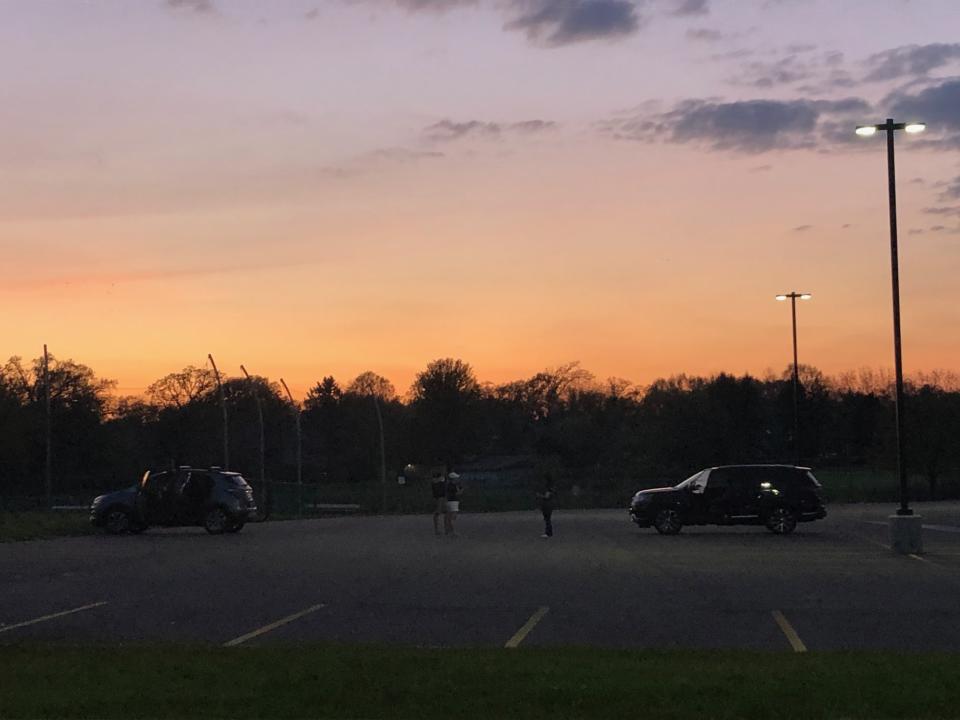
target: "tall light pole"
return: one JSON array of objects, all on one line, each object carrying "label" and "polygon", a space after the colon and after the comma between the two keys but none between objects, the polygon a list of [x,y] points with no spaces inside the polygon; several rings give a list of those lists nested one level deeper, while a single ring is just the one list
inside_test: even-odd
[{"label": "tall light pole", "polygon": [[219,372],[211,353],[207,355],[214,372],[219,394],[220,402],[222,411],[223,431],[223,454],[224,470],[229,470],[229,449],[228,426],[228,417],[225,396]]},{"label": "tall light pole", "polygon": [[801,458],[799,425],[799,401],[798,388],[799,384],[798,369],[796,306],[796,299],[807,300],[811,299],[812,295],[808,293],[800,293],[792,292],[775,296],[777,301],[791,300],[792,316],[793,362],[793,375],[792,379],[793,389],[794,429],[793,441],[795,453],[795,464],[799,467]]},{"label": "tall light pole", "polygon": [[912,134],[922,132],[926,126],[922,123],[898,123],[889,117],[884,124],[857,126],[856,133],[863,137],[874,136],[879,130],[886,133],[888,177],[890,239],[893,306],[893,320],[895,363],[896,460],[900,489],[900,507],[897,511],[897,515],[908,516],[913,514],[909,506],[908,488],[903,449],[903,415],[903,381],[901,347],[900,303],[895,178],[894,143],[894,131],[902,130]]},{"label": "tall light pole", "polygon": [[265,434],[263,413],[261,399],[258,390],[251,377],[241,363],[240,367],[243,374],[247,381],[254,398],[258,416],[259,434],[259,478],[261,490],[261,501],[265,510],[267,497],[265,475]]},{"label": "tall light pole", "polygon": [[302,439],[301,416],[301,409],[298,403],[294,399],[288,387],[283,378],[281,378],[280,382],[286,392],[289,399],[294,409],[297,443],[297,473],[298,495],[298,517],[302,515]]}]

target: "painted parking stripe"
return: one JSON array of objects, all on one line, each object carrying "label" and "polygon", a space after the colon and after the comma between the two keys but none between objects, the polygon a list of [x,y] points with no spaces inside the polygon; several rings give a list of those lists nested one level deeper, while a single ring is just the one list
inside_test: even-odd
[{"label": "painted parking stripe", "polygon": [[505,645],[506,648],[515,648],[519,646],[526,637],[532,630],[549,611],[549,607],[543,606],[538,609],[522,627],[509,639]]},{"label": "painted parking stripe", "polygon": [[782,613],[778,610],[773,610],[772,616],[786,637],[795,652],[802,653],[808,650],[792,626]]},{"label": "painted parking stripe", "polygon": [[106,605],[107,601],[102,601],[63,611],[46,615],[22,622],[11,625],[0,626],[0,633],[52,620],[58,618],[81,612]]},{"label": "painted parking stripe", "polygon": [[[922,529],[953,533],[960,533],[960,527],[940,524],[921,524]],[[890,523],[879,521],[863,520],[862,522],[873,525],[884,526],[888,526]]]},{"label": "painted parking stripe", "polygon": [[306,609],[278,620],[253,631],[224,643],[223,647],[232,647],[237,646],[249,640],[269,632],[314,612],[326,606],[321,603],[312,606]]}]

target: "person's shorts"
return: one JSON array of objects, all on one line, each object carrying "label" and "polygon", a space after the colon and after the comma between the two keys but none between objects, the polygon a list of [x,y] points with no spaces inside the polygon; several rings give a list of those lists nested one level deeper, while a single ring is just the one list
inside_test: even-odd
[{"label": "person's shorts", "polygon": [[439,498],[435,498],[435,505],[434,512],[437,514],[441,514],[447,512],[447,501],[443,497]]},{"label": "person's shorts", "polygon": [[455,501],[446,501],[446,512],[459,512],[459,501],[453,500]]}]

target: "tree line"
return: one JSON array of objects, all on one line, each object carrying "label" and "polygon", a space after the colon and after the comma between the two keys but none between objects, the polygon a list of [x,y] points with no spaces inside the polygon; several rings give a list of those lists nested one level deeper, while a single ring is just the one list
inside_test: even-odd
[{"label": "tree line", "polygon": [[[394,477],[409,463],[456,465],[489,456],[527,456],[544,465],[600,482],[605,478],[677,478],[706,465],[753,462],[794,462],[792,369],[762,377],[721,373],[710,377],[674,376],[640,387],[618,377],[600,381],[576,362],[503,384],[480,383],[468,362],[447,358],[430,362],[402,397],[385,377],[367,371],[345,384],[328,375],[313,384],[301,406],[290,401],[278,383],[260,376],[222,378],[223,401],[227,407],[230,466],[255,479],[259,471],[259,431],[256,405],[259,400],[264,419],[265,475],[272,482],[293,482],[296,478],[296,422],[301,412],[303,480],[308,483],[360,483],[381,478],[380,421],[388,477]],[[223,417],[215,374],[208,368],[190,366],[157,380],[140,397],[116,397],[113,383],[80,363],[51,356],[46,373],[42,357],[28,363],[14,356],[0,370],[0,495],[42,496],[45,461],[46,394],[49,386],[53,491],[60,495],[81,494],[131,484],[146,470],[181,465],[223,465]],[[804,465],[892,469],[895,430],[891,378],[885,373],[865,370],[828,377],[814,367],[800,367],[800,456]],[[943,370],[910,378],[905,405],[907,462],[911,473],[925,477],[932,498],[943,494],[943,479],[960,471],[960,376]]]}]

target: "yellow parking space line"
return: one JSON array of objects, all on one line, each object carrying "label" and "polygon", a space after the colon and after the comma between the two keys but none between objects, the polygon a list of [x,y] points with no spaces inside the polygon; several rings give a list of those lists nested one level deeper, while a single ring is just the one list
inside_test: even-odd
[{"label": "yellow parking space line", "polygon": [[10,625],[0,626],[0,633],[44,622],[106,605],[107,601],[102,601],[63,611],[46,615],[22,622]]},{"label": "yellow parking space line", "polygon": [[224,643],[222,647],[232,647],[237,646],[249,640],[262,635],[305,616],[325,607],[325,604],[320,603],[312,606],[306,609],[288,616]]},{"label": "yellow parking space line", "polygon": [[807,648],[789,622],[779,610],[773,610],[772,616],[786,637],[795,652],[799,653],[806,652]]},{"label": "yellow parking space line", "polygon": [[532,630],[549,611],[548,607],[542,605],[530,618],[505,644],[505,648],[515,648],[519,646],[526,637]]}]

